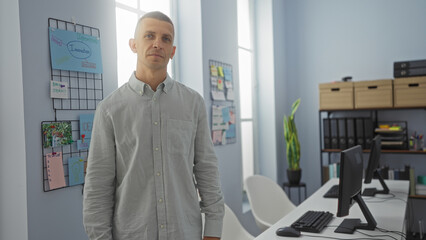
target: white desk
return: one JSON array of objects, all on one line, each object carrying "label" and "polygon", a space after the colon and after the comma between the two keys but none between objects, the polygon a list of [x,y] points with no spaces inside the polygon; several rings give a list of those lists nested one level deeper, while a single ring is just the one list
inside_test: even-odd
[{"label": "white desk", "polygon": [[[294,239],[315,239],[315,237],[310,237],[305,235],[331,237],[341,239],[345,239],[357,237],[368,237],[358,232],[351,234],[334,233],[334,231],[341,222],[346,218],[360,218],[364,224],[366,221],[357,203],[351,207],[348,216],[340,218],[336,217],[337,209],[337,199],[323,198],[323,196],[332,185],[338,184],[339,179],[335,178],[330,180],[319,189],[295,209],[257,237],[256,240],[263,240],[286,239],[275,234],[276,230],[281,227],[289,226],[300,217],[308,210],[321,211],[329,211],[334,215],[328,226],[334,226],[324,228],[322,232],[318,234],[314,233],[303,232],[299,238],[291,238]],[[385,180],[386,183],[394,197],[390,195],[382,195],[378,194],[374,197],[362,197],[365,203],[375,219],[377,223],[377,227],[394,231],[405,231],[404,224],[404,220],[406,209],[409,187],[409,181],[399,181]],[[400,235],[388,233],[383,233],[377,230],[373,231],[365,230],[358,230],[364,233],[371,235],[391,235],[397,239],[401,239]],[[363,184],[363,188],[365,187],[369,188],[373,187],[382,188],[378,180],[373,180],[371,184]],[[383,239],[392,239],[390,238],[382,238]]]}]

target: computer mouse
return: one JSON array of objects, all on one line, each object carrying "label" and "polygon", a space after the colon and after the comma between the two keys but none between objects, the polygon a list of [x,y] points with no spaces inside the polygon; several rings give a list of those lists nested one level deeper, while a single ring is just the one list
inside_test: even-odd
[{"label": "computer mouse", "polygon": [[283,227],[276,230],[276,234],[279,236],[292,237],[300,237],[301,233],[301,232],[291,227]]}]

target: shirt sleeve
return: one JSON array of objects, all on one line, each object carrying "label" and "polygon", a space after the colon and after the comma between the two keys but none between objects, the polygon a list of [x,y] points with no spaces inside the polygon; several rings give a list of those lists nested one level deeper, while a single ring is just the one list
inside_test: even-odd
[{"label": "shirt sleeve", "polygon": [[208,124],[206,109],[203,99],[201,98],[198,115],[198,122],[196,131],[194,152],[195,150],[194,173],[201,199],[200,205],[201,209],[201,212],[205,214],[204,236],[217,237],[221,237],[224,212],[224,200],[220,185],[220,180],[218,168],[218,163],[211,138],[210,130]]},{"label": "shirt sleeve", "polygon": [[85,179],[83,203],[83,222],[86,232],[91,240],[112,240],[112,222],[114,206],[115,178],[115,144],[113,127],[111,118],[102,109],[101,104],[99,104],[94,119],[90,147],[89,151],[87,171]]}]

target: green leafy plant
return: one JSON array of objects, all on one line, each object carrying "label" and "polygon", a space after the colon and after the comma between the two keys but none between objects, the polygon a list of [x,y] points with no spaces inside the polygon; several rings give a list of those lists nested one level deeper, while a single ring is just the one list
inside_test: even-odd
[{"label": "green leafy plant", "polygon": [[288,164],[288,168],[292,170],[295,170],[300,169],[300,144],[298,138],[297,130],[294,119],[295,119],[295,113],[298,108],[300,104],[300,99],[299,97],[292,105],[292,111],[290,116],[284,116],[284,134],[287,145],[286,147],[286,151]]}]

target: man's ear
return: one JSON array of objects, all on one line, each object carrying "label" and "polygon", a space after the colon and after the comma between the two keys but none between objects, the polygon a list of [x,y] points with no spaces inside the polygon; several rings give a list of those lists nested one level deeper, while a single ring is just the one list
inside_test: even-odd
[{"label": "man's ear", "polygon": [[135,39],[131,38],[133,39],[129,39],[129,43],[130,49],[133,51],[131,52],[137,53],[136,44],[136,43]]},{"label": "man's ear", "polygon": [[174,55],[175,55],[176,47],[177,46],[173,46],[173,50],[171,54],[170,59],[173,59]]}]

